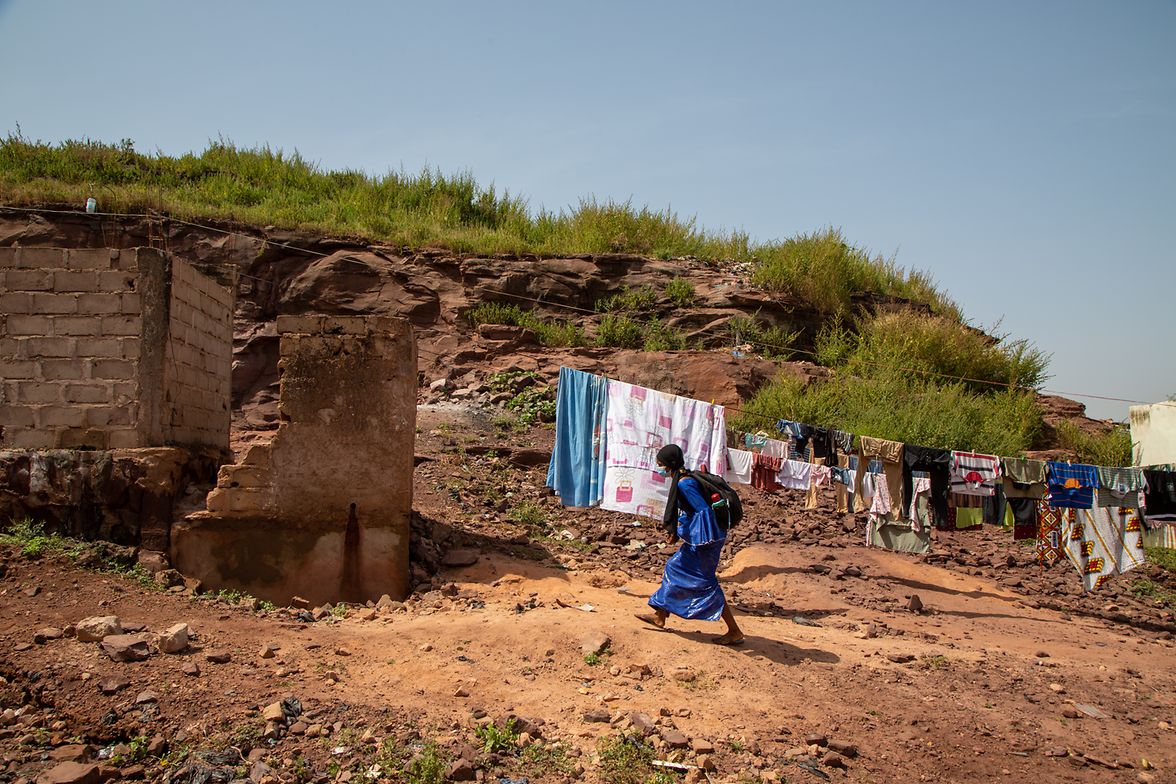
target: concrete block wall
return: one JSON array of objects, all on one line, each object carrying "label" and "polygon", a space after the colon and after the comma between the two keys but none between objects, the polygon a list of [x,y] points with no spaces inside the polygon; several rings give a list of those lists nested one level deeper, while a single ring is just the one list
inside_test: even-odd
[{"label": "concrete block wall", "polygon": [[[170,443],[228,449],[232,290],[212,282],[183,262],[152,249],[80,249],[0,247],[0,448],[75,448],[110,449],[158,446]],[[170,357],[172,369],[189,360],[205,369],[200,378],[184,374],[201,394],[195,399],[176,370],[165,371]],[[191,308],[192,290],[201,312],[188,318],[190,325],[176,324],[174,345],[171,313]],[[223,393],[221,412],[210,398]],[[180,342],[185,334],[197,349]],[[172,272],[178,269],[178,292]]]},{"label": "concrete block wall", "polygon": [[139,260],[136,251],[2,247],[0,253],[0,444],[5,447],[50,448],[115,448],[143,446],[138,421],[140,412],[138,374],[141,346],[142,319],[138,286]]},{"label": "concrete block wall", "polygon": [[214,281],[183,260],[172,259],[168,338],[163,367],[164,390],[163,439],[168,443],[218,445],[227,444],[231,422],[230,398],[231,388],[233,290]]}]

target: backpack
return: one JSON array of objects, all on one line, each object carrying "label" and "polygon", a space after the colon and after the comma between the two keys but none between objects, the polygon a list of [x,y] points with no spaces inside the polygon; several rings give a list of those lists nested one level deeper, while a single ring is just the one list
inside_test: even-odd
[{"label": "backpack", "polygon": [[704,496],[709,496],[716,520],[723,529],[727,530],[739,523],[743,517],[743,510],[738,494],[722,477],[702,471],[690,471],[686,474],[700,483],[704,491]]}]

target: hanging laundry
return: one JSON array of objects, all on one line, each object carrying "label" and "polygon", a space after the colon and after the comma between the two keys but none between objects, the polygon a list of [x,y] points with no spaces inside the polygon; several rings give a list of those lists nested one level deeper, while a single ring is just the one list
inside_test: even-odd
[{"label": "hanging laundry", "polygon": [[791,445],[787,442],[771,438],[767,438],[757,451],[766,456],[784,459],[789,458],[791,453]]},{"label": "hanging laundry", "polygon": [[1143,473],[1147,484],[1145,495],[1145,514],[1148,520],[1154,522],[1176,522],[1176,472],[1161,470],[1144,469]]},{"label": "hanging laundry", "polygon": [[549,464],[546,484],[554,490],[563,505],[575,507],[590,507],[601,503],[605,470],[604,451],[608,404],[608,382],[606,378],[561,366],[557,386],[555,442]]},{"label": "hanging laundry", "polygon": [[829,483],[831,475],[831,469],[825,465],[825,458],[818,458],[814,457],[811,462],[812,472],[812,480],[809,488],[807,492],[804,509],[816,509],[818,506],[819,492],[819,488]]},{"label": "hanging laundry", "polygon": [[1021,498],[1043,499],[1046,492],[1046,465],[1045,461],[1022,458],[1009,458],[1005,457],[1000,459],[1003,476],[1003,492],[1007,499]]},{"label": "hanging laundry", "polygon": [[903,464],[902,468],[904,508],[909,508],[913,502],[911,481],[914,471],[926,472],[930,479],[929,501],[932,509],[934,525],[939,528],[946,528],[948,518],[948,496],[950,485],[950,475],[951,453],[947,450],[917,446],[906,444],[904,448]]},{"label": "hanging laundry", "polygon": [[617,381],[609,380],[608,387],[605,470],[601,508],[650,517],[661,517],[667,500],[670,481],[656,471],[656,453],[663,446],[673,443],[682,447],[687,470],[702,469],[721,476],[726,472],[726,431],[725,408]]},{"label": "hanging laundry", "polygon": [[752,476],[751,483],[753,487],[769,492],[775,492],[783,487],[777,480],[777,475],[786,460],[761,454],[755,454],[753,458]]},{"label": "hanging laundry", "polygon": [[914,530],[921,532],[929,529],[933,523],[930,510],[931,480],[925,475],[917,475],[912,478],[911,499],[909,506],[905,507],[905,517],[911,521]]},{"label": "hanging laundry", "polygon": [[901,517],[901,513],[903,493],[902,489],[903,443],[863,436],[859,437],[859,460],[854,489],[860,489],[868,458],[876,457],[881,460],[889,497],[895,499],[892,509],[894,519]]},{"label": "hanging laundry", "polygon": [[846,454],[838,455],[838,466],[832,468],[832,480],[835,486],[835,494],[836,512],[841,514],[848,513],[853,507],[853,474],[856,467],[856,457]]},{"label": "hanging laundry", "polygon": [[1042,500],[1037,503],[1037,539],[1036,556],[1039,563],[1043,566],[1050,566],[1062,556],[1062,543],[1061,539],[1063,526],[1075,516],[1074,509],[1058,508],[1054,507]]},{"label": "hanging laundry", "polygon": [[[1151,528],[1145,526],[1142,534],[1143,538],[1143,543],[1145,548],[1163,548],[1176,549],[1176,524],[1161,524]],[[1137,519],[1141,518],[1137,510]]]},{"label": "hanging laundry", "polygon": [[1085,591],[1094,591],[1117,574],[1123,573],[1142,565],[1144,561],[1142,538],[1142,527],[1132,508],[1093,507],[1089,509],[1071,510],[1062,530],[1061,539],[1064,553],[1080,573]]},{"label": "hanging laundry", "polygon": [[1003,484],[997,484],[994,495],[984,498],[983,510],[984,508],[983,523],[990,525],[1004,525],[1006,514],[1007,502],[1003,490]]},{"label": "hanging laundry", "polygon": [[1075,508],[1088,509],[1093,506],[1094,492],[1098,484],[1097,470],[1093,465],[1075,464],[1059,461],[1048,461],[1048,501],[1051,506],[1061,508]]},{"label": "hanging laundry", "polygon": [[794,460],[784,460],[775,476],[776,483],[782,488],[796,490],[807,490],[811,487],[813,464]]},{"label": "hanging laundry", "polygon": [[1013,498],[1006,500],[1013,517],[1013,540],[1029,540],[1037,538],[1037,506],[1038,502],[1030,498]]},{"label": "hanging laundry", "polygon": [[748,433],[744,434],[744,445],[746,449],[754,451],[760,451],[768,440],[767,433]]},{"label": "hanging laundry", "polygon": [[878,481],[866,527],[866,546],[881,547],[888,550],[922,554],[930,551],[930,530],[916,531],[909,521],[890,519],[891,505],[887,481]]},{"label": "hanging laundry", "polygon": [[849,432],[831,428],[830,432],[834,447],[843,455],[848,455],[853,452],[853,444],[854,434]]},{"label": "hanging laundry", "polygon": [[1129,467],[1106,467],[1097,466],[1098,486],[1095,497],[1095,505],[1101,507],[1125,507],[1133,509],[1141,505],[1140,495],[1143,489],[1143,473],[1141,469]]},{"label": "hanging laundry", "polygon": [[952,451],[951,455],[950,470],[951,491],[956,494],[986,497],[994,494],[996,485],[1001,477],[999,457],[971,452]]},{"label": "hanging laundry", "polygon": [[729,448],[727,452],[727,470],[724,477],[728,483],[750,485],[752,480],[753,452]]}]

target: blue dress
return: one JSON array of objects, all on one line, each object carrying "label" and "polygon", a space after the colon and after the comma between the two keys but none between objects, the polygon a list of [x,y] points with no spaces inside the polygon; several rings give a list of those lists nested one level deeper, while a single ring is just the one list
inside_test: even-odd
[{"label": "blue dress", "polygon": [[716,576],[721,550],[727,533],[719,526],[698,482],[687,476],[678,482],[678,492],[682,507],[699,510],[692,513],[680,511],[677,533],[682,542],[677,552],[667,560],[661,586],[650,598],[648,605],[686,619],[715,621],[719,619],[725,607],[725,597]]}]

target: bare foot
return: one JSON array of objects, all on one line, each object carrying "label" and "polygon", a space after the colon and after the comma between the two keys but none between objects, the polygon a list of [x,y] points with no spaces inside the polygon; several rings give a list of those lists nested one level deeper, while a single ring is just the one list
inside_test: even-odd
[{"label": "bare foot", "polygon": [[734,646],[743,644],[745,641],[745,636],[741,633],[727,633],[712,640],[715,644],[727,646]]},{"label": "bare foot", "polygon": [[635,614],[635,617],[643,622],[651,625],[660,629],[665,629],[665,619],[660,617],[655,614]]}]

